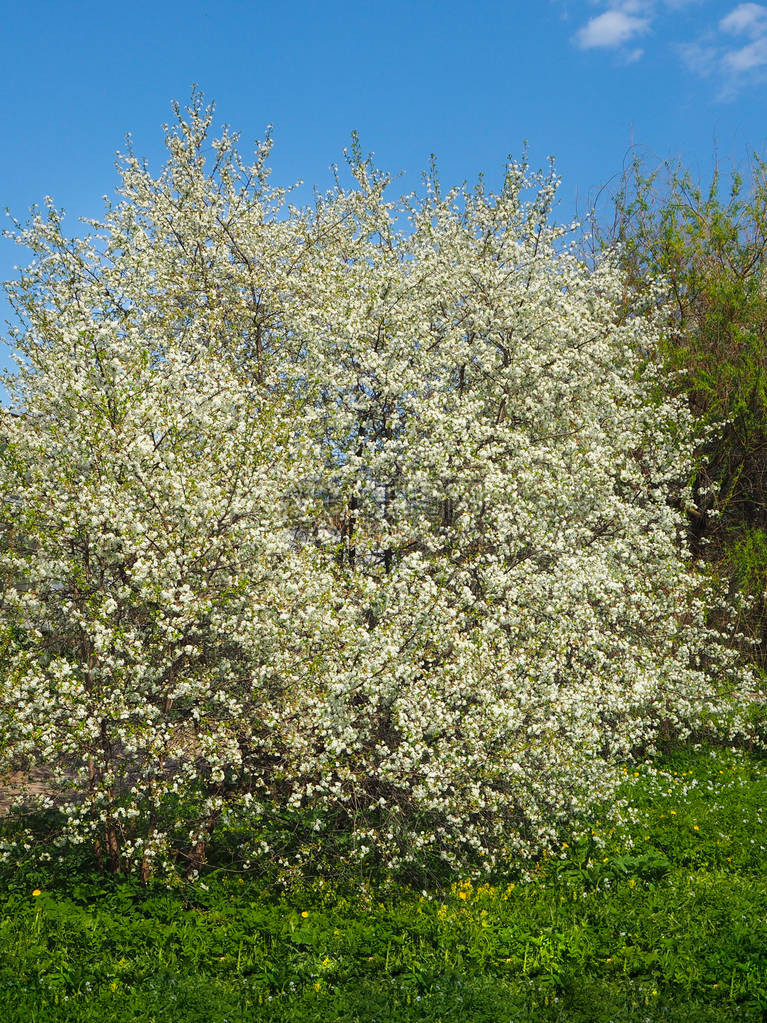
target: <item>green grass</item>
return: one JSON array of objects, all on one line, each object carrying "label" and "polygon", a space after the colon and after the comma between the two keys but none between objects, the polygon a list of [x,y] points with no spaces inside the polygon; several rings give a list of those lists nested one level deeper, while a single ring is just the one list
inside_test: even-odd
[{"label": "green grass", "polygon": [[537,865],[530,881],[499,879],[482,886],[458,880],[447,891],[427,893],[375,884],[313,885],[279,894],[259,880],[212,874],[205,888],[172,889],[122,882],[74,868],[71,874],[5,868],[0,887],[0,1019],[3,1023],[140,1021],[148,1023],[237,1023],[241,1021],[387,1023],[419,1021],[510,1023],[518,1021],[643,1021],[762,1021],[767,1019],[767,845],[763,821],[767,792],[767,761],[754,755],[716,749],[671,756],[655,769],[628,774],[625,792],[635,819],[624,834],[594,824],[595,835],[568,841],[561,854]]}]

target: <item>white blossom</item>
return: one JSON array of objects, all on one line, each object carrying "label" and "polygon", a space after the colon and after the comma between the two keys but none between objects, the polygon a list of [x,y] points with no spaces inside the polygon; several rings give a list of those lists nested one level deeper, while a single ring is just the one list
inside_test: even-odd
[{"label": "white blossom", "polygon": [[[558,827],[614,793],[620,761],[654,745],[660,732],[715,727],[743,730],[755,684],[707,621],[712,589],[683,546],[695,436],[684,405],[663,396],[652,354],[660,329],[648,310],[625,311],[625,282],[611,257],[589,270],[550,217],[557,180],[511,163],[499,195],[463,189],[389,201],[386,179],[355,151],[349,160],[355,179],[297,210],[266,179],[267,142],[247,167],[227,132],[212,145],[214,167],[205,168],[211,113],[197,100],[166,133],[170,161],[156,180],[132,154],[123,159],[120,197],[85,239],[68,238],[52,203],[17,234],[35,257],[10,293],[28,326],[18,337],[20,371],[7,382],[15,407],[3,415],[2,489],[5,527],[0,767],[50,771],[67,840],[91,843],[113,868],[151,871],[183,862],[194,877],[220,820],[268,821],[285,812],[306,813],[306,849],[346,827],[360,858],[373,851],[394,869],[434,852],[453,864],[490,866],[504,856],[532,854],[555,839]],[[258,830],[243,858],[274,855]]]}]

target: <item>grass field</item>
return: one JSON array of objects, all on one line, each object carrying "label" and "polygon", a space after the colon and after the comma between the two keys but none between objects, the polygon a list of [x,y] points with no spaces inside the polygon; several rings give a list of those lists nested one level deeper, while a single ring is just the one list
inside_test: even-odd
[{"label": "grass field", "polygon": [[595,839],[563,842],[562,855],[537,864],[529,881],[510,867],[508,875],[481,886],[457,879],[448,887],[424,892],[359,878],[277,892],[257,878],[213,872],[201,887],[170,888],[104,878],[75,863],[47,870],[4,867],[0,880],[0,1019],[3,1023],[140,1021],[146,1023],[234,1023],[245,1021],[348,1023],[572,1021],[767,1021],[767,835],[763,826],[767,794],[767,760],[752,753],[703,749],[670,756],[653,768],[628,773],[624,792],[635,817],[627,833],[596,830]]}]

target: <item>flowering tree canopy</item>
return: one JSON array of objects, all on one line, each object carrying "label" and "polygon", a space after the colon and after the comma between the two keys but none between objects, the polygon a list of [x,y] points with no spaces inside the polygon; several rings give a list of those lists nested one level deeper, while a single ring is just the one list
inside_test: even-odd
[{"label": "flowering tree canopy", "polygon": [[53,205],[16,233],[35,259],[9,292],[26,325],[16,337],[20,371],[7,382],[14,406],[3,413],[3,680],[0,689],[0,769],[46,771],[61,842],[87,842],[113,870],[198,869],[215,830],[236,823],[250,861],[287,832],[299,837],[290,855],[312,855],[344,837],[346,856],[380,858],[393,869],[437,855],[454,864],[484,866],[547,846],[563,824],[615,790],[618,763],[670,730],[683,734],[713,719],[743,729],[750,685],[721,636],[706,626],[706,583],[682,545],[694,436],[685,406],[662,396],[651,356],[659,330],[647,308],[627,315],[623,277],[610,256],[590,270],[550,219],[557,181],[511,162],[499,194],[465,188],[388,200],[388,180],[354,147],[348,159],[353,178],[298,210],[267,179],[268,140],[246,166],[230,133],[210,139],[211,111],[197,98],[166,132],[169,162],[157,179],[131,154],[123,160],[119,196],[85,238],[67,238]]}]

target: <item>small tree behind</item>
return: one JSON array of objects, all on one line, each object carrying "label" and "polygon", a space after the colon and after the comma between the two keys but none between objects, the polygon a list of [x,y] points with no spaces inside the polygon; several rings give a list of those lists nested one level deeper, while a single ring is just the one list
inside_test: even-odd
[{"label": "small tree behind", "polygon": [[762,668],[767,662],[767,603],[764,596],[767,577],[767,242],[767,166],[755,157],[747,180],[733,173],[728,189],[717,169],[707,189],[696,183],[681,165],[670,164],[649,173],[636,161],[615,196],[615,223],[606,240],[618,241],[629,286],[635,293],[665,281],[664,329],[661,353],[670,372],[666,380],[672,393],[686,395],[695,418],[707,431],[695,477],[696,508],[688,523],[692,549],[706,558],[732,587],[749,598],[751,608],[741,616],[741,627],[756,644],[752,650]]}]

